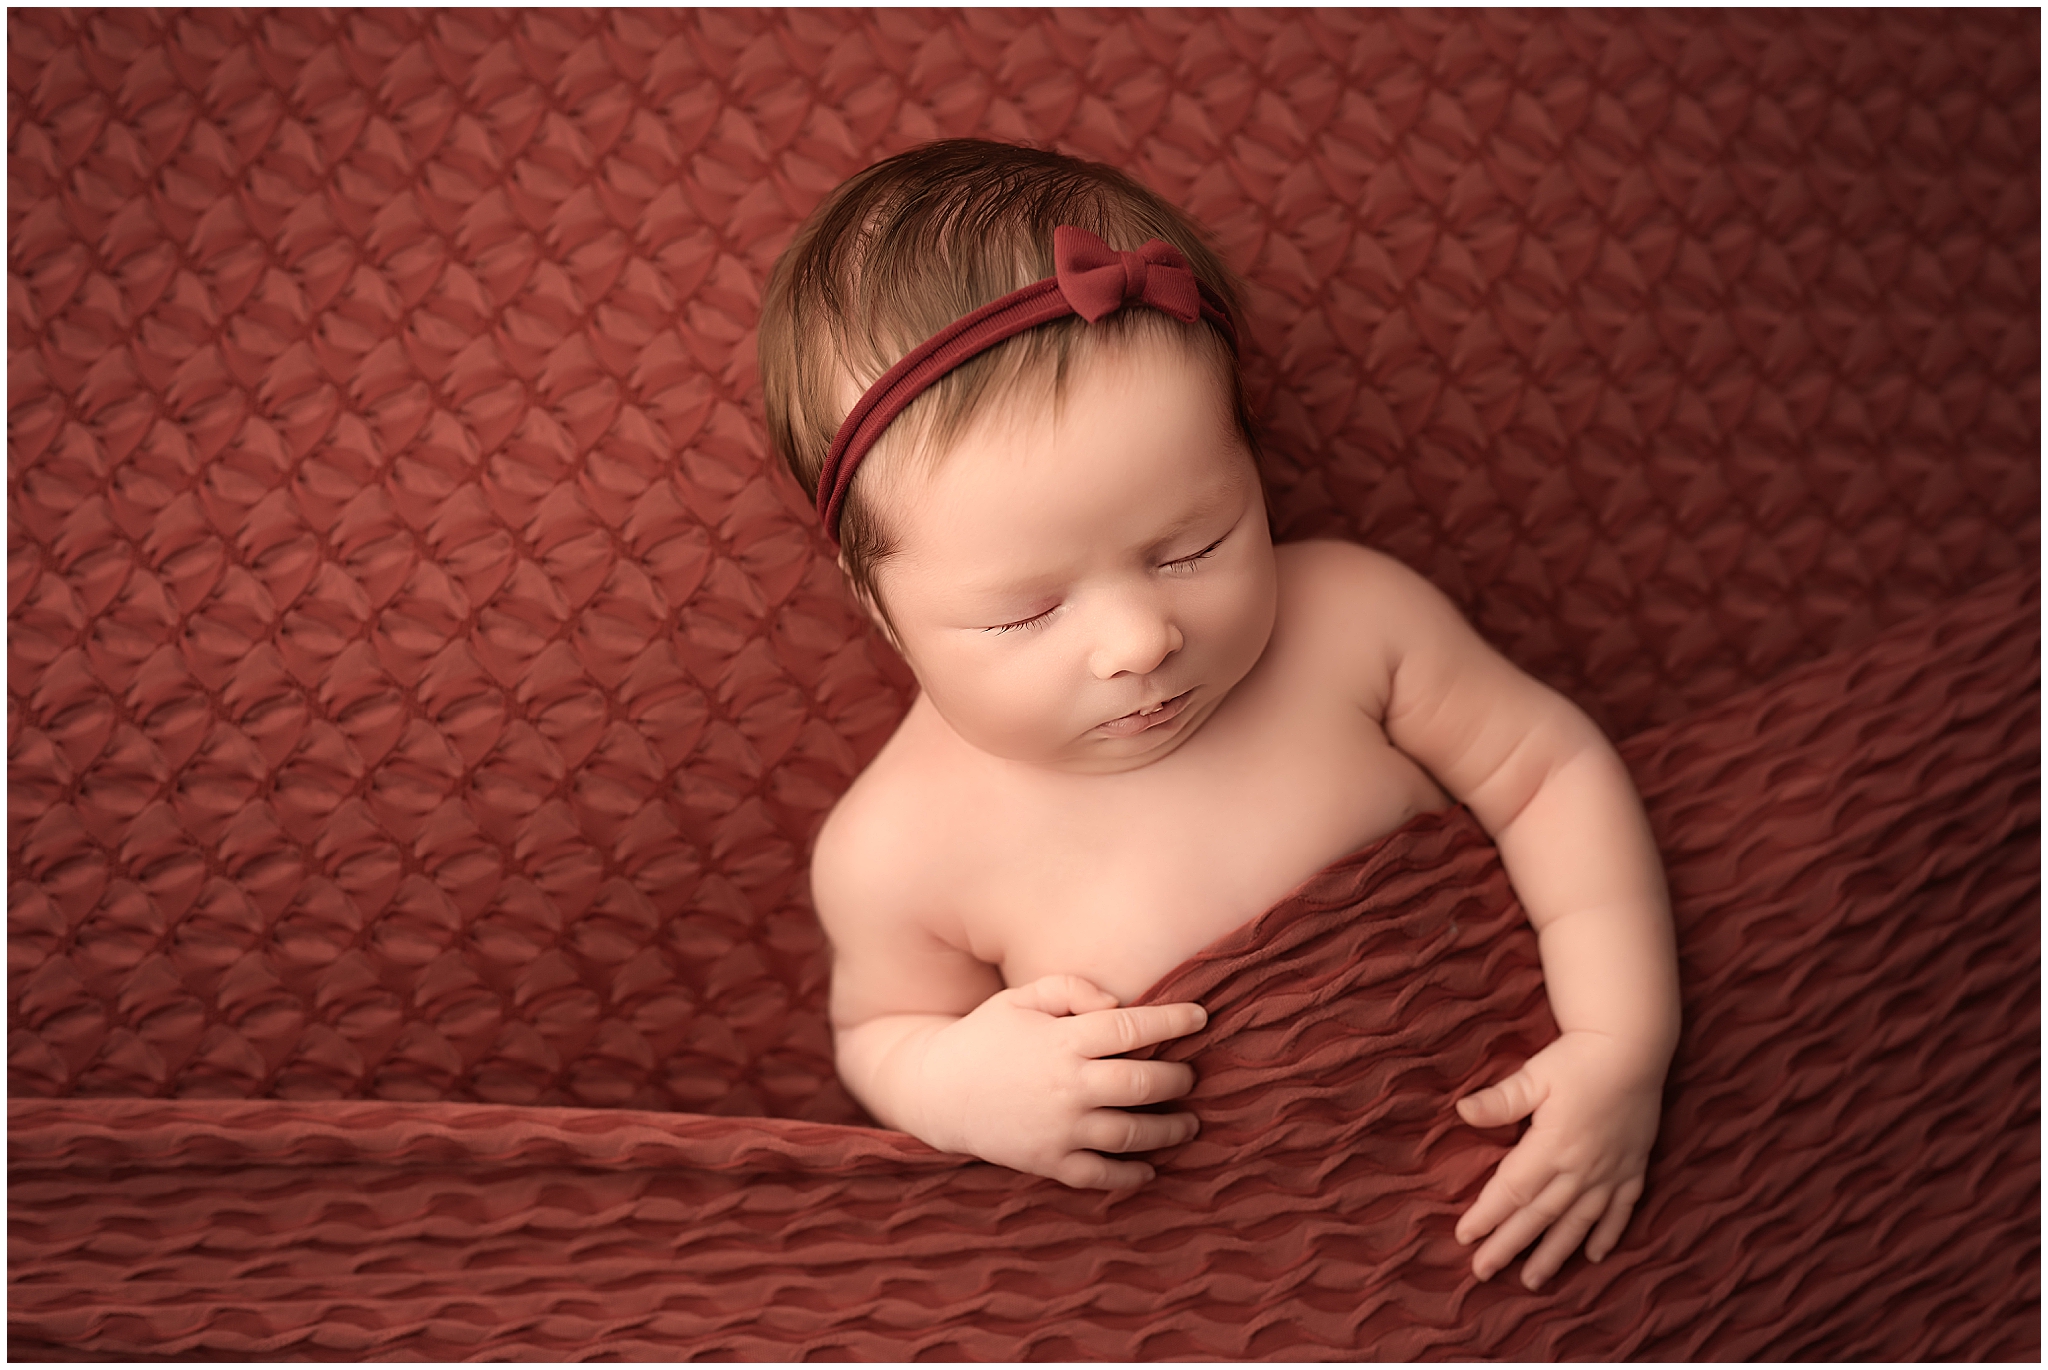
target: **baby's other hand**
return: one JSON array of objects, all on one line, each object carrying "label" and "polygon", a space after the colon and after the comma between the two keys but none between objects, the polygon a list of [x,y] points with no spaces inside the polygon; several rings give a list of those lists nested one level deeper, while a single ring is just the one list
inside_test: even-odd
[{"label": "baby's other hand", "polygon": [[1194,1032],[1207,1023],[1205,1010],[1190,1002],[1119,1008],[1115,997],[1079,976],[1054,975],[998,992],[927,1040],[922,1067],[929,1106],[917,1135],[940,1149],[964,1153],[1079,1188],[1130,1189],[1152,1178],[1155,1170],[1143,1162],[1113,1159],[1100,1153],[1142,1152],[1186,1142],[1199,1130],[1193,1113],[1133,1113],[1128,1108],[1180,1097],[1192,1088],[1195,1074],[1187,1064],[1105,1058]]},{"label": "baby's other hand", "polygon": [[1463,1245],[1493,1234],[1473,1256],[1473,1273],[1487,1280],[1540,1234],[1548,1233],[1524,1265],[1523,1284],[1538,1290],[1584,1239],[1588,1259],[1597,1263],[1616,1245],[1641,1194],[1648,1155],[1659,1124],[1664,1065],[1645,1066],[1638,1053],[1600,1032],[1567,1032],[1501,1082],[1457,1101],[1463,1121],[1478,1127],[1501,1127],[1533,1114],[1531,1125],[1457,1224],[1454,1236]]}]

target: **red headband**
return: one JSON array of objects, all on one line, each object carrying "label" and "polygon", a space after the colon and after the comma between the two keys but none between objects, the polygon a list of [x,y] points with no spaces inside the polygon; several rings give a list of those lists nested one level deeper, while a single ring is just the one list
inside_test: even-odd
[{"label": "red headband", "polygon": [[899,360],[865,392],[843,421],[821,467],[816,504],[828,535],[837,543],[840,513],[858,465],[891,422],[924,390],[965,361],[1022,332],[1073,313],[1094,323],[1126,305],[1150,306],[1189,324],[1206,317],[1237,350],[1239,341],[1224,305],[1209,288],[1198,281],[1182,253],[1162,239],[1153,238],[1134,252],[1111,250],[1099,237],[1083,229],[1061,226],[1054,229],[1055,275],[1007,295],[955,321]]}]

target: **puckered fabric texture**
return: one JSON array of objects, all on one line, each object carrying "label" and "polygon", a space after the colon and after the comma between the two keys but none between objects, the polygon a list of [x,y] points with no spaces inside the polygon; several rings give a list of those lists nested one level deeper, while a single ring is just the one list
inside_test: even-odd
[{"label": "puckered fabric texture", "polygon": [[[1067,12],[165,13],[9,13],[9,860],[10,1324],[17,1353],[61,1357],[2038,1357],[2038,18],[2034,13],[1453,16]],[[910,680],[848,602],[806,500],[767,460],[752,345],[761,284],[799,219],[844,175],[923,140],[957,134],[1032,141],[1116,163],[1193,212],[1249,283],[1246,349],[1279,536],[1345,535],[1394,553],[1447,590],[1491,641],[1622,739],[1671,866],[1689,1013],[1648,1195],[1623,1247],[1599,1267],[1576,1258],[1542,1295],[1472,1282],[1448,1232],[1507,1139],[1458,1125],[1445,1093],[1501,1074],[1550,1031],[1528,936],[1483,835],[1460,813],[1411,825],[1185,966],[1158,991],[1202,995],[1216,1021],[1190,1051],[1206,1130],[1137,1196],[1079,1196],[873,1131],[833,1077],[805,856],[817,823],[901,715]]]},{"label": "puckered fabric texture", "polygon": [[931,1151],[897,1133],[789,1120],[451,1104],[16,1099],[12,1108],[10,1317],[51,1343],[96,1351],[438,1358],[1051,1359],[1275,1358],[2028,1359],[2038,1338],[2038,1058],[2020,1048],[2038,1032],[2038,597],[2012,576],[1963,602],[1627,745],[1667,857],[1678,917],[1687,1027],[1668,1086],[1666,1118],[1630,1240],[1596,1267],[1577,1259],[1539,1296],[1502,1277],[1480,1286],[1449,1233],[1513,1135],[1463,1126],[1448,1099],[1497,1078],[1553,1037],[1532,935],[1486,835],[1462,808],[1420,818],[1177,968],[1147,997],[1204,1002],[1211,1025],[1163,1053],[1195,1065],[1202,1136],[1158,1157],[1159,1179],[1112,1198]]}]

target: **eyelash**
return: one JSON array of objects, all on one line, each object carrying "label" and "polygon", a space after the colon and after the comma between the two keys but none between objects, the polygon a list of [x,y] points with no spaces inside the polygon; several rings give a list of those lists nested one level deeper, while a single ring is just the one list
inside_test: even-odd
[{"label": "eyelash", "polygon": [[1213,554],[1228,536],[1227,533],[1197,553],[1165,564],[1162,569],[1189,568]]},{"label": "eyelash", "polygon": [[1050,616],[1053,610],[1049,609],[1040,614],[1028,619],[1006,624],[990,626],[982,631],[990,634],[999,635],[1022,629],[1030,629],[1040,624]]},{"label": "eyelash", "polygon": [[[1171,570],[1180,569],[1190,569],[1197,563],[1210,557],[1229,535],[1225,534],[1197,553],[1163,564],[1161,569]],[[1018,630],[1027,630],[1035,627],[1048,619],[1054,610],[1049,609],[1030,618],[1006,624],[994,625],[984,629],[986,633],[999,635]]]}]

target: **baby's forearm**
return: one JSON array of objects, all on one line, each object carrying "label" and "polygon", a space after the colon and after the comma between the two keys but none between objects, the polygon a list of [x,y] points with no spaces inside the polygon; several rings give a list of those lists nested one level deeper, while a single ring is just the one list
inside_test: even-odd
[{"label": "baby's forearm", "polygon": [[837,1030],[839,1068],[849,1087],[879,1121],[915,1136],[938,1150],[967,1155],[1078,1187],[1119,1188],[1142,1183],[1154,1174],[1149,1164],[1105,1153],[1143,1152],[1187,1141],[1199,1126],[1192,1115],[1125,1112],[1182,1096],[1193,1086],[1193,1072],[1182,1063],[1100,1059],[1197,1031],[1207,1020],[1200,1006],[1188,1003],[1119,1007],[1115,996],[1077,975],[1055,974],[1000,990],[960,1017],[930,1012],[886,1014]]},{"label": "baby's forearm", "polygon": [[927,1080],[920,1066],[926,1045],[934,1034],[961,1020],[954,1014],[903,1013],[882,1015],[835,1031],[835,1051],[838,1071],[849,1092],[882,1125],[932,1141],[925,1121],[929,1110],[920,1088]]},{"label": "baby's forearm", "polygon": [[1516,817],[1495,835],[1508,874],[1538,933],[1547,991],[1560,1030],[1599,1032],[1639,1054],[1642,1068],[1661,1077],[1676,1045],[1679,1028],[1679,998],[1674,937],[1663,871],[1642,806],[1618,754],[1596,734],[1558,765]]}]

